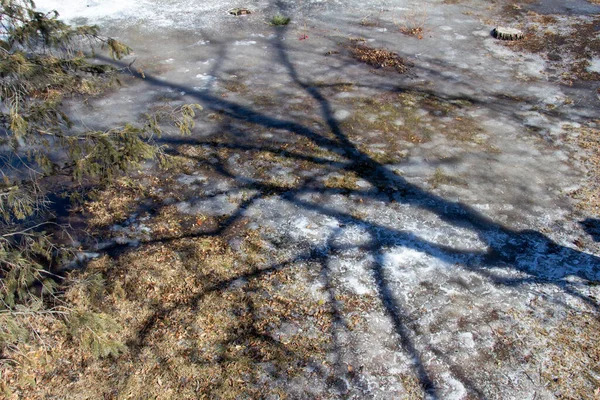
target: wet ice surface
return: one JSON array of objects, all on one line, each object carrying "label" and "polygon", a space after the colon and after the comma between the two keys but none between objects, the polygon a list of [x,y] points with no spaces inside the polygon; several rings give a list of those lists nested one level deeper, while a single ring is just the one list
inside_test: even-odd
[{"label": "wet ice surface", "polygon": [[592,15],[600,12],[600,6],[581,0],[575,0],[567,2],[556,0],[541,0],[533,3],[526,8],[541,14],[553,14],[576,15]]},{"label": "wet ice surface", "polygon": [[[541,313],[539,306],[553,310],[540,324],[556,325],[566,310],[590,310],[598,289],[585,283],[600,279],[599,247],[588,238],[586,249],[575,246],[574,240],[585,237],[567,195],[581,182],[582,174],[566,146],[558,146],[566,127],[582,124],[597,114],[598,105],[577,101],[583,94],[546,81],[543,58],[515,53],[488,36],[491,26],[483,24],[478,16],[463,13],[478,2],[461,5],[427,5],[427,29],[423,41],[393,32],[393,23],[418,6],[408,2],[338,2],[332,1],[278,2],[260,1],[252,4],[254,15],[241,18],[228,17],[226,10],[241,4],[234,1],[208,2],[152,1],[125,3],[94,2],[66,4],[46,0],[38,5],[64,9],[63,15],[76,21],[99,23],[135,49],[136,62],[146,70],[146,79],[129,82],[116,94],[89,102],[95,111],[110,111],[111,118],[99,120],[75,105],[71,112],[96,129],[136,118],[152,104],[198,102],[206,108],[188,142],[201,149],[197,172],[176,179],[185,197],[176,204],[181,213],[247,220],[279,256],[321,271],[317,279],[307,282],[307,295],[332,301],[342,293],[374,299],[372,310],[359,312],[363,322],[350,331],[342,314],[331,350],[334,381],[326,381],[307,365],[306,374],[288,382],[272,380],[294,397],[404,398],[413,390],[405,376],[414,376],[430,398],[552,398],[556,395],[527,377],[539,364],[524,362],[496,363],[497,331],[521,322],[510,313]],[[351,101],[410,90],[469,102],[461,117],[478,122],[478,140],[458,142],[444,135],[444,116],[426,108],[414,110],[421,127],[433,131],[427,142],[415,143],[398,138],[403,147],[401,160],[384,164],[373,159],[391,146],[379,131],[350,136],[348,121],[364,110]],[[344,56],[324,56],[349,37],[366,37],[370,45],[395,51],[415,64],[408,75],[378,74]],[[271,15],[288,12],[294,20],[288,28],[272,29],[263,22]],[[325,184],[330,180],[341,180],[350,171],[358,176],[351,190],[335,190]],[[295,159],[294,146],[302,140],[314,143],[321,151]],[[272,335],[283,342],[300,328],[283,324]],[[374,28],[358,24],[364,16],[376,16],[388,24]],[[437,173],[457,178],[437,185],[430,184]],[[259,157],[259,153],[272,150],[284,161]],[[337,91],[330,88],[349,81],[353,86],[350,91]],[[549,103],[559,110],[552,115],[543,111]],[[178,144],[182,139],[168,135],[164,142]],[[397,126],[405,126],[407,117],[394,120]]]}]

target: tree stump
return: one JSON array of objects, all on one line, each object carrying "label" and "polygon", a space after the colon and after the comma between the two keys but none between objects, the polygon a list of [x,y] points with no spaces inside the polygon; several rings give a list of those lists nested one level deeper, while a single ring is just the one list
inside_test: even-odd
[{"label": "tree stump", "polygon": [[234,8],[229,10],[228,9],[228,13],[235,16],[240,16],[247,15],[251,14],[251,11],[245,8]]},{"label": "tree stump", "polygon": [[497,27],[492,30],[492,36],[498,39],[503,40],[520,40],[524,38],[524,33],[520,30],[515,28],[503,27]]}]

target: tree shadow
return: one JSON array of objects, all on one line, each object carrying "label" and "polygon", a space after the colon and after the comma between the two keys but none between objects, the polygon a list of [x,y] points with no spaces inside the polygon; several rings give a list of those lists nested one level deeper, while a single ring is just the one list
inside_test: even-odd
[{"label": "tree shadow", "polygon": [[[371,272],[374,279],[377,296],[393,327],[400,346],[412,361],[412,368],[425,397],[435,399],[441,396],[436,376],[428,367],[421,348],[415,343],[410,318],[405,311],[386,271],[384,255],[388,248],[403,248],[418,252],[449,265],[479,274],[499,286],[514,287],[535,282],[548,283],[598,309],[596,301],[579,292],[567,279],[573,276],[595,282],[600,278],[600,260],[597,256],[564,246],[538,231],[512,229],[497,222],[465,203],[446,199],[420,187],[393,173],[388,167],[358,147],[339,123],[330,101],[321,88],[303,80],[289,55],[290,50],[283,39],[288,28],[280,28],[272,43],[275,62],[284,67],[293,84],[317,104],[319,116],[325,127],[324,132],[284,116],[272,116],[261,110],[219,97],[208,90],[198,91],[184,85],[174,84],[149,75],[143,77],[146,84],[184,92],[224,118],[220,128],[226,133],[218,139],[164,137],[161,142],[169,145],[171,154],[186,157],[208,168],[219,177],[233,181],[235,187],[207,195],[197,194],[187,202],[202,202],[234,191],[247,190],[255,193],[236,204],[235,210],[219,221],[217,228],[183,236],[189,238],[218,236],[245,217],[247,211],[266,198],[274,197],[299,209],[310,211],[323,218],[330,218],[347,227],[360,227],[369,236],[369,245],[358,249],[372,257]],[[329,333],[338,355],[335,368],[341,379],[344,374],[337,332],[344,329],[346,321],[337,299],[337,289],[328,266],[328,260],[336,250],[332,242],[336,230],[325,239],[326,246],[309,246],[295,258],[225,280],[182,302],[166,308],[160,307],[144,321],[130,345],[136,357],[147,344],[148,336],[159,324],[180,309],[194,310],[206,294],[225,291],[236,279],[257,280],[272,271],[289,268],[300,260],[309,260],[321,265],[320,274],[327,291],[334,322]],[[487,247],[479,250],[457,248],[426,239],[411,231],[391,227],[322,202],[307,200],[307,195],[337,194],[368,200],[377,200],[389,206],[393,204],[412,207],[434,215],[443,224],[473,233]],[[294,163],[309,162],[327,170],[354,174],[369,184],[369,189],[330,189],[313,177],[305,177],[292,186],[283,185],[234,171],[223,156],[189,156],[177,149],[184,145],[205,147],[249,154],[268,153]],[[277,141],[264,142],[257,139],[250,130],[235,132],[240,123],[285,133],[293,141],[303,139],[321,151],[310,154]],[[250,325],[235,334],[240,338],[250,337],[277,347],[283,344]],[[503,107],[499,111],[519,121],[507,103],[493,100],[486,102],[472,98],[456,97],[486,107]],[[475,397],[485,397],[483,390],[461,373],[456,376]],[[586,220],[581,224],[598,241],[597,220]],[[181,234],[143,242],[144,244],[163,243],[182,239]],[[520,277],[507,278],[495,272],[499,269],[520,271]],[[256,312],[250,299],[244,307],[252,315]],[[302,357],[283,350],[292,357]],[[407,90],[408,85],[395,90]],[[113,250],[123,247],[115,244]]]},{"label": "tree shadow", "polygon": [[588,218],[580,222],[580,224],[587,233],[592,237],[594,241],[599,242],[600,242],[600,220],[592,218]]}]

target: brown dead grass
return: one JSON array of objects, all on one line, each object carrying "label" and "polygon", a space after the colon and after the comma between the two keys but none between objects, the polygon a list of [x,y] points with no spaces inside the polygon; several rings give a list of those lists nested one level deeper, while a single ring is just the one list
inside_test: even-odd
[{"label": "brown dead grass", "polygon": [[[2,368],[5,379],[2,388],[7,395],[28,398],[126,398],[132,397],[169,398],[255,398],[272,393],[285,397],[285,393],[275,385],[269,388],[263,387],[264,374],[258,366],[267,362],[278,375],[292,377],[310,363],[322,364],[329,339],[326,333],[331,327],[329,304],[311,299],[292,282],[298,282],[295,270],[285,270],[262,272],[261,239],[253,233],[247,232],[242,246],[250,255],[241,258],[220,238],[181,239],[167,244],[160,243],[141,247],[115,260],[105,257],[92,262],[86,271],[73,272],[68,279],[75,283],[66,298],[76,307],[93,308],[109,314],[123,326],[116,339],[128,344],[128,351],[117,358],[94,360],[83,349],[60,333],[62,329],[60,321],[53,319],[42,329],[44,319],[36,322],[38,335],[46,346],[34,340],[31,345],[21,346],[16,354],[7,353],[16,363]],[[101,274],[104,282],[95,302],[91,304],[82,283],[90,280],[91,274]],[[284,323],[299,327],[295,333],[281,338],[274,332]],[[300,327],[317,332],[317,337],[306,338]]]},{"label": "brown dead grass", "polygon": [[426,22],[428,18],[428,14],[426,10],[415,10],[408,12],[404,13],[400,22],[397,22],[394,17],[394,23],[400,32],[406,35],[415,37],[418,39],[423,39],[425,28]]},{"label": "brown dead grass", "polygon": [[539,54],[558,64],[564,72],[562,76],[562,80],[568,81],[573,79],[588,80],[600,80],[600,74],[587,71],[587,67],[591,58],[600,56],[600,39],[597,34],[597,28],[600,23],[600,18],[597,17],[590,21],[575,20],[565,25],[552,16],[545,16],[530,12],[522,16],[527,26],[524,40],[503,42],[503,44],[519,51]]},{"label": "brown dead grass", "polygon": [[429,178],[428,182],[433,188],[437,188],[442,185],[467,186],[467,183],[462,179],[458,177],[450,175],[446,173],[440,168],[436,168],[433,175]]},{"label": "brown dead grass", "polygon": [[600,348],[598,344],[600,340],[600,320],[596,314],[567,310],[565,316],[555,325],[549,324],[530,314],[511,310],[510,313],[522,323],[498,335],[498,343],[503,343],[506,362],[512,362],[518,359],[541,366],[535,371],[530,371],[527,378],[541,386],[545,386],[560,399],[600,399]]},{"label": "brown dead grass", "polygon": [[144,195],[144,187],[128,178],[121,178],[109,187],[105,189],[94,197],[101,199],[105,199],[110,198],[110,201],[105,202],[101,201],[96,201],[88,202],[83,209],[90,216],[89,223],[92,227],[104,227],[121,222],[129,216],[137,206],[136,199]]},{"label": "brown dead grass", "polygon": [[[308,266],[295,263],[281,264],[281,268],[270,268],[282,262],[269,249],[258,232],[246,229],[243,220],[219,236],[204,236],[193,227],[216,222],[201,216],[186,216],[178,214],[175,207],[169,206],[157,211],[145,224],[157,232],[154,242],[128,249],[116,257],[105,256],[89,263],[85,270],[72,271],[65,279],[62,300],[70,309],[87,311],[109,316],[118,325],[109,338],[127,346],[125,351],[118,355],[97,359],[73,336],[65,335],[66,324],[63,319],[50,315],[29,315],[21,317],[21,325],[35,328],[28,337],[4,347],[0,391],[5,398],[41,399],[46,398],[81,399],[159,398],[172,399],[218,398],[222,399],[259,398],[271,395],[287,398],[285,385],[309,365],[316,366],[323,380],[332,380],[327,354],[331,351],[332,307],[326,296],[315,298],[304,283],[316,278]],[[341,294],[337,300],[344,304],[344,313],[369,308],[366,304],[374,299]],[[108,204],[120,197],[118,191],[103,191],[94,203]],[[360,323],[360,317],[348,319],[348,329]],[[232,238],[241,241],[236,251],[229,245]],[[288,331],[279,331],[282,326],[293,327]],[[197,221],[190,225],[189,217]]]},{"label": "brown dead grass", "polygon": [[398,54],[384,49],[373,48],[366,45],[354,45],[349,47],[351,56],[357,60],[371,66],[378,68],[393,68],[399,73],[406,73],[408,70],[408,65]]},{"label": "brown dead grass", "polygon": [[592,128],[581,128],[567,131],[566,139],[570,142],[575,144],[582,149],[582,160],[588,171],[585,184],[579,189],[570,195],[578,201],[577,206],[580,209],[592,215],[596,216],[600,215],[600,183],[598,179],[600,176],[600,130]]},{"label": "brown dead grass", "polygon": [[[464,111],[473,105],[467,100],[448,100],[415,91],[404,91],[399,93],[388,93],[381,96],[369,98],[355,98],[344,100],[354,111],[349,118],[341,122],[340,125],[352,141],[356,143],[361,150],[377,161],[385,164],[401,162],[404,158],[407,143],[415,144],[428,142],[436,134],[440,134],[455,142],[461,142],[465,145],[475,145],[487,152],[493,149],[479,136],[483,131],[476,121],[466,115]],[[386,144],[376,152],[369,146]],[[421,113],[425,110],[431,117],[424,117]]]},{"label": "brown dead grass", "polygon": [[424,28],[419,26],[415,27],[403,27],[399,28],[400,32],[406,35],[418,37],[417,38],[422,40],[424,32]]},{"label": "brown dead grass", "polygon": [[560,393],[561,398],[570,399],[591,398],[600,400],[600,346],[600,322],[597,316],[588,313],[580,315],[575,315],[563,321],[557,328],[553,335],[556,345],[551,348],[551,367],[542,373],[553,389]]},{"label": "brown dead grass", "polygon": [[343,175],[339,175],[328,177],[324,184],[329,188],[333,188],[349,190],[355,190],[359,188],[356,184],[359,178],[355,172],[348,172]]}]

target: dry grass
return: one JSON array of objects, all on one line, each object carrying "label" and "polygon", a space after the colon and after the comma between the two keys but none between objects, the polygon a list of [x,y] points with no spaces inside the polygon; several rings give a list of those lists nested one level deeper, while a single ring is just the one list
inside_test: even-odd
[{"label": "dry grass", "polygon": [[421,39],[423,38],[424,28],[419,26],[415,27],[401,27],[399,28],[400,32],[406,35],[413,36],[418,37],[416,38]]},{"label": "dry grass", "polygon": [[423,390],[422,386],[417,377],[412,374],[402,374],[400,378],[402,382],[405,391],[405,395],[404,399],[409,400],[418,400],[423,398]]},{"label": "dry grass", "polygon": [[584,164],[588,170],[586,184],[570,195],[575,199],[578,200],[577,207],[591,215],[597,216],[600,215],[600,182],[597,180],[600,175],[600,130],[591,128],[581,128],[567,131],[566,139],[574,143],[583,150],[582,155]]},{"label": "dry grass", "polygon": [[[356,86],[354,82],[349,82],[339,78],[333,81],[317,81],[311,84],[312,87],[318,88],[322,90],[324,94],[329,95],[334,95],[341,92],[351,92],[355,90]],[[303,103],[307,103],[311,99],[306,99]],[[316,106],[312,104],[313,108]]]},{"label": "dry grass", "polygon": [[559,65],[564,72],[560,77],[565,81],[569,82],[574,79],[587,80],[600,80],[600,74],[587,71],[590,58],[600,56],[600,39],[597,34],[597,28],[600,18],[596,17],[592,20],[579,21],[579,20],[572,21],[567,24],[562,23],[554,17],[541,15],[534,13],[528,13],[523,18],[527,25],[525,32],[525,39],[520,41],[504,42],[503,44],[520,51],[539,54]]},{"label": "dry grass", "polygon": [[220,86],[224,88],[226,90],[230,92],[237,93],[244,95],[249,93],[251,91],[250,90],[247,85],[242,82],[238,80],[225,80],[221,82],[220,81]]},{"label": "dry grass", "polygon": [[419,39],[422,39],[425,32],[425,26],[427,19],[428,15],[426,10],[422,10],[418,11],[412,11],[405,14],[400,22],[393,21],[400,32],[406,35],[413,36]]},{"label": "dry grass", "polygon": [[457,177],[450,175],[446,174],[441,168],[436,168],[435,172],[428,181],[432,188],[436,188],[442,185],[456,185],[465,186],[467,185],[465,181]]},{"label": "dry grass", "polygon": [[383,49],[372,48],[366,45],[355,45],[349,47],[350,52],[352,57],[361,62],[377,68],[393,68],[399,73],[404,73],[408,71],[408,67],[405,61],[396,53]]},{"label": "dry grass", "polygon": [[354,190],[358,189],[357,182],[359,178],[354,172],[349,172],[342,175],[336,175],[328,177],[325,182],[325,186],[329,188],[333,188],[349,190]]},{"label": "dry grass", "polygon": [[497,343],[505,343],[498,346],[506,348],[497,355],[507,362],[524,361],[532,365],[539,365],[537,371],[530,371],[527,376],[531,381],[541,386],[545,386],[560,399],[600,399],[600,348],[598,344],[600,340],[600,321],[597,315],[590,313],[567,310],[565,315],[555,324],[549,324],[531,313],[527,313],[511,310],[509,311],[520,323],[509,330],[498,332]]},{"label": "dry grass", "polygon": [[362,18],[359,23],[361,26],[368,27],[376,27],[380,25],[380,21],[370,16],[366,16]]},{"label": "dry grass", "polygon": [[[354,110],[349,118],[340,123],[341,127],[352,141],[365,153],[379,162],[386,164],[401,162],[404,158],[407,143],[416,144],[427,142],[436,134],[440,134],[455,142],[459,142],[469,146],[476,146],[486,151],[492,149],[480,135],[483,131],[476,121],[465,115],[465,110],[473,105],[465,100],[447,100],[419,92],[406,91],[399,93],[389,93],[378,97],[368,98],[355,98],[343,100]],[[423,116],[424,110],[433,118],[427,118]],[[376,151],[372,146],[380,146],[385,145]],[[443,123],[440,118],[444,117]]]},{"label": "dry grass", "polygon": [[353,105],[355,111],[347,120],[343,121],[341,125],[348,133],[352,137],[361,133],[372,131],[382,132],[389,139],[389,145],[392,141],[400,139],[415,143],[424,142],[428,140],[432,132],[424,127],[420,116],[416,113],[417,108],[404,102],[406,96],[404,94],[398,95],[389,94],[391,95],[374,98],[359,98],[349,99],[348,102]]},{"label": "dry grass", "polygon": [[594,399],[600,399],[600,346],[600,323],[597,316],[588,314],[574,315],[562,322],[552,334],[553,341],[557,345],[551,347],[550,356],[551,362],[549,368],[542,372],[543,377],[549,382],[550,387],[560,394],[560,398],[571,399],[589,398]]},{"label": "dry grass", "polygon": [[[63,283],[62,304],[77,312],[98,314],[112,321],[112,330],[102,338],[114,342],[120,351],[105,357],[95,358],[76,333],[70,335],[67,321],[57,315],[19,315],[19,325],[34,328],[8,344],[3,342],[3,361],[0,365],[0,397],[36,399],[51,398],[77,399],[84,398],[96,399],[143,398],[179,399],[213,398],[228,399],[265,397],[271,395],[286,399],[286,385],[309,366],[316,368],[323,382],[335,379],[328,357],[331,351],[333,320],[332,307],[326,294],[317,298],[307,286],[320,275],[304,263],[283,263],[280,268],[270,268],[283,261],[268,247],[259,231],[246,229],[244,219],[230,227],[219,236],[204,236],[202,231],[216,229],[221,221],[215,217],[180,214],[175,206],[162,206],[151,214],[142,214],[145,225],[152,230],[152,241],[135,248],[125,246],[116,257],[104,256],[89,263],[85,269],[70,272]],[[153,197],[155,193],[124,181],[113,188],[102,191],[84,206],[96,227],[106,227],[128,216],[143,195]],[[351,313],[346,326],[350,329],[362,323],[357,311],[368,309],[369,296],[338,294],[343,314]],[[155,183],[162,197],[172,197],[178,189],[173,178],[165,177]],[[265,152],[254,156],[258,161],[278,164],[284,160],[281,155]],[[2,319],[4,330],[0,328],[0,342],[9,324]],[[103,204],[111,204],[109,212],[101,208]]]},{"label": "dry grass", "polygon": [[[113,260],[106,256],[91,263],[85,271],[76,271],[69,275],[69,290],[65,298],[72,306],[104,312],[123,326],[113,338],[128,345],[127,351],[120,356],[95,360],[73,340],[62,334],[62,323],[56,318],[34,317],[38,339],[4,354],[14,362],[2,365],[4,394],[26,398],[127,398],[131,396],[155,398],[256,398],[271,393],[285,398],[285,391],[278,386],[276,376],[292,377],[309,364],[322,365],[327,351],[332,320],[328,303],[311,299],[301,285],[305,271],[298,269],[265,270],[268,255],[257,232],[243,230],[235,233],[243,238],[244,255],[232,250],[224,238],[183,239],[143,246]],[[89,285],[98,275],[102,278],[93,296],[88,295]],[[299,328],[291,333],[280,334],[277,329],[284,324]],[[303,332],[316,332],[316,336],[307,337]],[[265,379],[275,382],[267,388]]]},{"label": "dry grass", "polygon": [[100,228],[107,227],[113,224],[123,222],[138,206],[137,200],[142,196],[148,195],[143,185],[128,178],[120,178],[115,183],[104,189],[94,197],[101,198],[110,198],[110,202],[104,203],[100,201],[93,201],[86,203],[83,210],[89,217],[88,221],[90,226],[94,228]]}]

